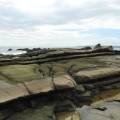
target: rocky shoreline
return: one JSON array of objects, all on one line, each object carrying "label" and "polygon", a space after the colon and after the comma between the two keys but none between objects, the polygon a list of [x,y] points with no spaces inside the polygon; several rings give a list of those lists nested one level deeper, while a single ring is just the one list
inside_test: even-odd
[{"label": "rocky shoreline", "polygon": [[[36,120],[53,120],[53,113],[51,109],[54,109],[54,105],[55,105],[57,101],[61,101],[68,100],[72,101],[75,105],[80,107],[80,102],[89,102],[93,101],[94,96],[99,94],[107,90],[120,90],[120,51],[113,50],[112,46],[105,47],[98,44],[92,49],[88,48],[78,49],[65,48],[47,49],[42,49],[38,48],[31,50],[27,49],[27,53],[20,55],[0,55],[0,120],[20,120],[20,118],[14,118],[19,112],[19,116],[21,112],[21,120]],[[39,119],[39,117],[33,118],[30,119],[30,113],[24,113],[28,115],[25,119],[23,113],[29,109],[35,109],[39,107],[39,115],[44,116]],[[45,106],[50,104],[53,107],[48,107],[47,113],[44,113],[47,108],[44,109]],[[42,104],[46,104],[40,108]],[[43,107],[43,113],[41,111]],[[49,115],[45,115],[48,113]]]}]

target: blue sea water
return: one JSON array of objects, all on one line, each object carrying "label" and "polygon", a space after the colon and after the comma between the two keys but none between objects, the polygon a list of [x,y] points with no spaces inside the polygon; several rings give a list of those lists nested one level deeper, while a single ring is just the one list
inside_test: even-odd
[{"label": "blue sea water", "polygon": [[[0,54],[10,55],[14,55],[26,53],[26,51],[17,50],[17,49],[22,48],[27,48],[31,49],[36,47],[21,47],[7,46],[0,46]],[[114,50],[120,50],[120,46],[113,46],[114,48]],[[76,49],[84,47],[86,46],[84,46],[80,46],[76,47],[71,47],[72,48],[78,48]],[[9,51],[7,50],[11,48],[11,49],[13,50]],[[91,47],[93,47],[92,45]],[[70,47],[69,47],[69,48],[70,48]]]}]

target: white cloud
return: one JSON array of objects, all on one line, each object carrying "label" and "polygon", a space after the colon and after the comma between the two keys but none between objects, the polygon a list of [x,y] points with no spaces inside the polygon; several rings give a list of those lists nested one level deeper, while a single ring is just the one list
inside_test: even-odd
[{"label": "white cloud", "polygon": [[84,31],[89,31],[92,29],[116,29],[120,30],[120,1],[118,0],[63,0],[0,0],[0,43],[2,44],[6,44],[10,45],[15,43],[17,45],[21,45],[25,43],[29,45],[38,44],[46,46],[46,45],[50,46],[59,45],[66,45],[65,42],[67,42],[67,45],[90,44],[92,44],[100,42],[108,44],[108,40],[110,44],[119,44],[119,36],[116,36],[110,39],[109,36],[100,38],[98,34],[94,34],[84,33]]},{"label": "white cloud", "polygon": [[82,28],[83,29],[89,30],[88,29],[90,30],[91,29],[97,29],[101,28],[106,29],[120,29],[120,16],[116,16],[109,14],[107,15],[99,16],[86,19],[82,19],[84,20],[78,22],[78,23]]},{"label": "white cloud", "polygon": [[54,10],[54,6],[53,5],[55,1],[56,0],[10,0],[12,4],[13,4],[15,8],[23,12],[25,12],[33,14],[37,13],[42,14],[48,13],[53,11]]}]

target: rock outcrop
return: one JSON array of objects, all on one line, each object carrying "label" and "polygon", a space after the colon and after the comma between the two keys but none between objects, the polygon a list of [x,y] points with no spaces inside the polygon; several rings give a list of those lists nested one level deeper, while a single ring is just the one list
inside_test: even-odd
[{"label": "rock outcrop", "polygon": [[95,94],[99,93],[99,91],[111,89],[119,89],[120,79],[120,58],[119,54],[114,51],[112,47],[104,47],[99,44],[92,50],[87,47],[84,50],[67,48],[59,49],[61,48],[55,49],[39,49],[41,48],[30,50],[25,54],[14,56],[6,56],[4,55],[0,56],[0,103],[5,103],[10,101],[13,100],[21,98],[26,98],[33,95],[42,95],[45,93],[51,93],[57,91],[57,92],[70,90],[72,95],[75,97],[71,98],[71,96],[68,92],[65,98],[63,94],[63,98],[61,99],[69,98],[77,103],[74,99],[83,100],[91,100],[93,96],[93,94]]},{"label": "rock outcrop", "polygon": [[114,76],[120,75],[120,68],[118,67],[111,67],[107,68],[101,68],[90,70],[86,70],[80,71],[76,73],[73,75],[75,79],[78,83],[84,83],[90,81],[91,82],[92,81],[108,78]]},{"label": "rock outcrop", "polygon": [[75,87],[76,83],[69,75],[63,75],[55,78],[53,78],[53,81],[55,85],[55,87],[57,90],[61,90]]},{"label": "rock outcrop", "polygon": [[10,82],[0,80],[0,103],[2,103],[12,100],[22,97],[25,97],[29,95],[28,91],[27,91],[25,86],[23,84],[19,83],[8,83]]}]

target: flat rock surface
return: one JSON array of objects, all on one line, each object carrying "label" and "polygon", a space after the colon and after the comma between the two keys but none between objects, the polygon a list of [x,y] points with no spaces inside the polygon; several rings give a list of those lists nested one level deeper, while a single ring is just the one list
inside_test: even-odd
[{"label": "flat rock surface", "polygon": [[120,103],[118,102],[105,102],[104,104],[107,109],[105,111],[101,111],[96,109],[94,109],[89,106],[83,106],[82,108],[78,109],[79,112],[82,118],[82,120],[95,120],[93,119],[98,120],[120,120],[120,114],[119,116],[120,112],[119,114],[120,108]]},{"label": "flat rock surface", "polygon": [[100,68],[89,70],[80,71],[76,73],[74,74],[76,75],[74,75],[78,82],[85,82],[90,80],[94,80],[102,78],[105,78],[117,75],[120,75],[120,68],[118,67],[110,67],[106,68]]},{"label": "flat rock surface", "polygon": [[45,93],[55,90],[54,84],[53,83],[51,79],[52,78],[47,78],[42,80],[38,81],[40,80],[27,82],[24,83],[27,88],[28,89],[30,94],[36,94],[41,93]]},{"label": "flat rock surface", "polygon": [[[0,97],[0,102],[7,102],[7,101],[21,97],[28,96],[34,94],[44,93],[52,91],[58,89],[56,90],[61,90],[69,88],[73,88],[76,84],[75,79],[76,81],[76,76],[83,81],[84,79],[84,81],[89,78],[90,79],[96,79],[101,78],[108,77],[120,74],[120,55],[116,54],[116,52],[107,50],[108,51],[100,51],[98,52],[93,50],[89,50],[69,49],[70,48],[64,49],[59,49],[40,49],[37,51],[32,51],[22,55],[14,56],[0,56],[0,83],[1,81],[0,88],[0,95],[3,97]],[[111,84],[114,82],[113,81],[108,83]],[[120,80],[116,80],[117,83]],[[96,85],[99,83],[95,83]]]},{"label": "flat rock surface", "polygon": [[10,100],[15,99],[19,97],[28,96],[29,94],[24,85],[20,83],[12,84],[8,82],[0,80],[0,103],[2,103]]}]

